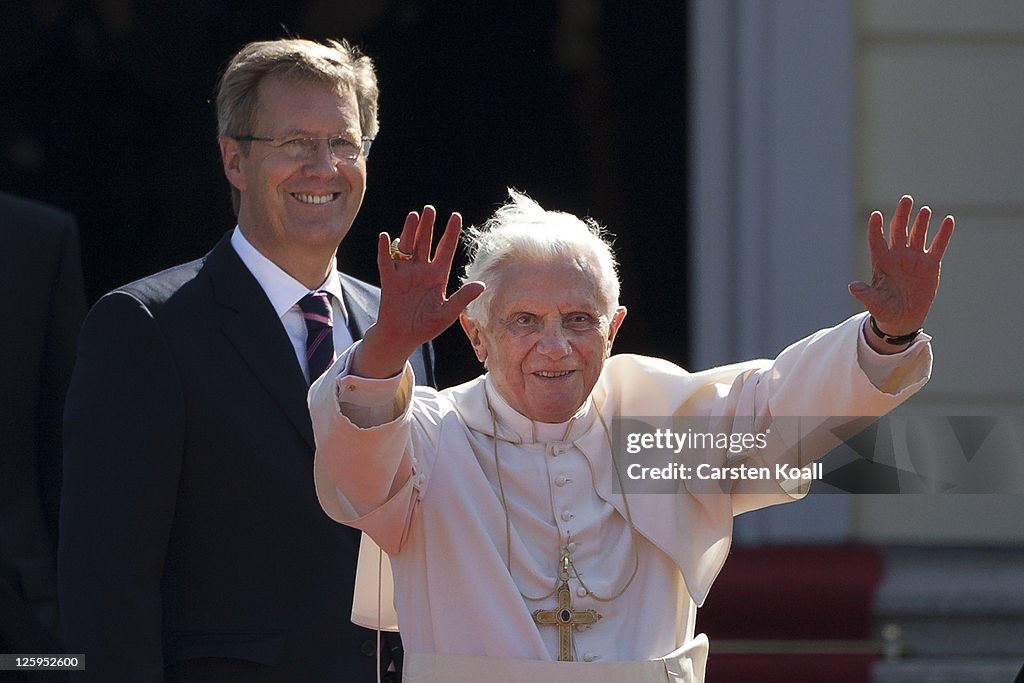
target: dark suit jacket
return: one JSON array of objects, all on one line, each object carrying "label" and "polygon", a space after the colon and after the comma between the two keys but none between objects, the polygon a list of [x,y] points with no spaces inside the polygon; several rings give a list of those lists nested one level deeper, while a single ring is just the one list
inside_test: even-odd
[{"label": "dark suit jacket", "polygon": [[[306,384],[289,340],[266,295],[225,238],[205,258],[132,283],[100,299],[86,320],[65,413],[65,481],[61,512],[60,575],[61,610],[69,652],[85,653],[88,680],[106,681],[268,681],[373,681],[373,634],[349,623],[359,533],[329,520],[317,503],[312,472],[314,441],[306,401]],[[379,298],[378,289],[343,275],[346,302],[356,339],[374,319]],[[429,348],[411,358],[419,381],[429,381]]]},{"label": "dark suit jacket", "polygon": [[4,321],[0,355],[0,653],[60,653],[56,580],[57,520],[60,480],[60,421],[74,357],[75,345],[86,307],[75,218],[68,214],[43,204],[0,194],[0,320]]}]

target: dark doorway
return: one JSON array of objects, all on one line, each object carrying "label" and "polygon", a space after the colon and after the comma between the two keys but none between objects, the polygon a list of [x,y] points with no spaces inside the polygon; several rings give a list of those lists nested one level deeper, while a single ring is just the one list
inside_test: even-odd
[{"label": "dark doorway", "polygon": [[[250,2],[215,0],[196,3],[66,1],[6,3],[0,13],[3,38],[0,50],[0,189],[50,202],[79,216],[85,273],[90,299],[122,283],[203,254],[235,222],[218,161],[211,93],[219,68],[243,42],[292,34],[312,38],[348,36],[377,61],[381,86],[381,131],[373,150],[366,202],[339,255],[343,270],[375,282],[374,237],[381,230],[397,231],[407,211],[432,202],[443,216],[458,209],[470,224],[483,220],[504,198],[506,186],[524,190],[546,207],[592,216],[614,233],[621,262],[622,298],[630,312],[615,350],[654,354],[685,362],[687,189],[685,135],[687,106],[686,3],[661,3],[658,9],[628,0],[561,0],[557,2],[446,3],[421,0]],[[441,386],[467,379],[480,372],[460,332],[452,329],[438,341]]]}]

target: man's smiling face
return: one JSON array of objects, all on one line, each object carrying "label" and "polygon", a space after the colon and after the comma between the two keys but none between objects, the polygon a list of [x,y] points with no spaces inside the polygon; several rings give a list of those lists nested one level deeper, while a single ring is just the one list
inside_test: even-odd
[{"label": "man's smiling face", "polygon": [[[239,224],[246,238],[262,253],[283,268],[295,259],[334,251],[348,232],[360,207],[366,187],[366,159],[362,155],[354,161],[339,160],[333,157],[325,141],[321,141],[316,154],[309,159],[292,159],[281,149],[268,142],[249,142],[248,154],[235,153],[236,171],[228,173],[229,180],[240,192]],[[259,84],[257,116],[250,135],[281,140],[291,137],[325,137],[341,135],[358,145],[362,139],[356,95],[349,91],[338,92],[321,83],[289,80],[278,76],[269,76]],[[221,146],[226,159],[239,143],[229,138]]]}]

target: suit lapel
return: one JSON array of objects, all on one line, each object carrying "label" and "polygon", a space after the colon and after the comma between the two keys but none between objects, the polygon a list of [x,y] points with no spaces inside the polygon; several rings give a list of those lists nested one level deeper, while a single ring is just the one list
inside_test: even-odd
[{"label": "suit lapel", "polygon": [[216,301],[227,310],[222,327],[223,332],[264,387],[313,450],[315,446],[306,400],[307,386],[290,341],[266,294],[235,252],[226,236],[207,256],[204,270],[210,275]]},{"label": "suit lapel", "polygon": [[371,296],[365,290],[366,285],[359,283],[343,273],[340,273],[341,278],[344,302],[348,313],[348,326],[354,340],[360,340],[366,331],[376,320],[377,311],[379,306],[379,297]]}]

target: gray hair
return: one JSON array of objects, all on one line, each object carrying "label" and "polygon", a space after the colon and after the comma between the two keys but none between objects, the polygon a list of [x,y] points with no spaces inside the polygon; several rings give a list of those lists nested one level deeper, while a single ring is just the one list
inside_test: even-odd
[{"label": "gray hair", "polygon": [[513,262],[562,260],[576,263],[593,277],[602,305],[610,321],[618,306],[620,288],[616,262],[607,231],[591,218],[582,219],[569,213],[546,210],[525,194],[509,188],[510,200],[499,208],[481,227],[468,227],[462,235],[468,251],[468,261],[461,282],[481,281],[489,286],[483,294],[468,305],[466,312],[468,317],[484,327],[488,324],[491,301],[503,266]]},{"label": "gray hair", "polygon": [[[219,137],[250,135],[258,113],[258,87],[267,76],[278,76],[296,81],[321,83],[339,93],[353,92],[357,100],[362,136],[373,139],[378,133],[378,84],[372,60],[347,41],[327,40],[324,44],[299,38],[248,43],[233,57],[220,77],[216,89],[216,110]],[[232,199],[236,215],[239,208],[239,192],[232,186]],[[248,154],[249,142],[239,142],[243,154]]]}]

